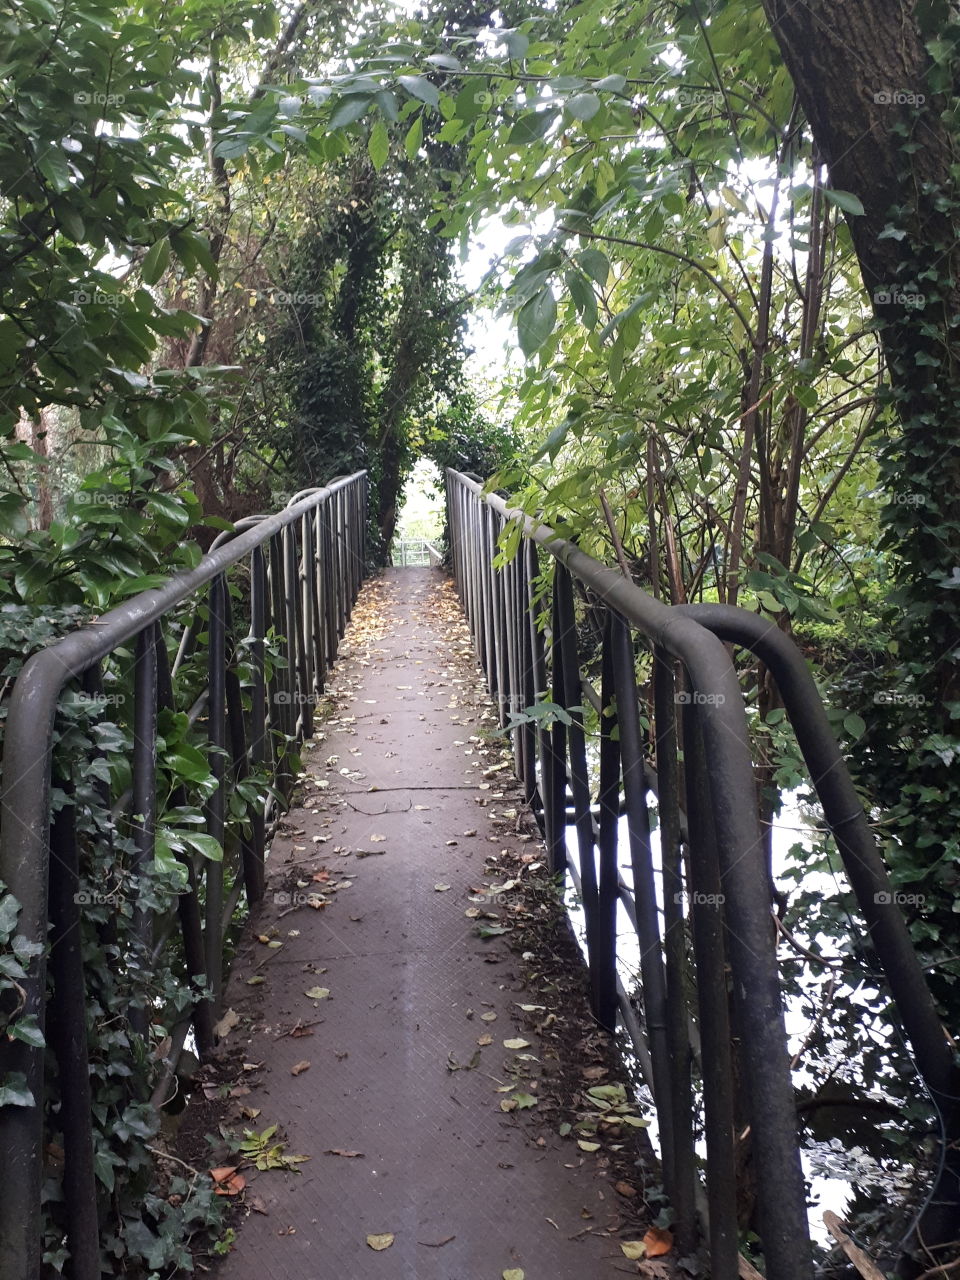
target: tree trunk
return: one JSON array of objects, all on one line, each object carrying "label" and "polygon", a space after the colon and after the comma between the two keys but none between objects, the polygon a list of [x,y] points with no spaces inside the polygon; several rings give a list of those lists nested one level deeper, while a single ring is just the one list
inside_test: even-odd
[{"label": "tree trunk", "polygon": [[[830,176],[829,187],[857,195],[865,213],[846,216],[853,243],[881,331],[893,395],[903,426],[884,448],[883,473],[887,496],[885,547],[894,552],[901,618],[895,629],[902,654],[909,655],[911,682],[924,694],[919,712],[905,712],[899,730],[901,741],[921,743],[929,732],[957,737],[948,704],[960,698],[960,436],[956,411],[960,401],[960,202],[957,179],[958,144],[946,109],[958,83],[957,11],[947,0],[763,0],[764,7]],[[915,1274],[948,1259],[943,1246],[960,1238],[960,1109],[955,1085],[936,1090],[945,1131],[943,1168],[911,1242],[916,1257],[904,1262],[901,1274]],[[916,806],[923,824],[904,829],[903,843],[923,829],[937,838],[925,841],[932,866],[951,844],[960,790],[945,764],[938,778],[924,778],[940,801]],[[907,748],[896,761],[916,765]]]}]

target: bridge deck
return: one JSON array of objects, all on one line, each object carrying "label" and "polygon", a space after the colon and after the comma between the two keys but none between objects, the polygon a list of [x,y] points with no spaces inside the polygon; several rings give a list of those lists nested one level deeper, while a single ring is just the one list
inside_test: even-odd
[{"label": "bridge deck", "polygon": [[[617,1246],[617,1195],[572,1142],[538,1121],[535,1109],[503,1113],[498,1085],[513,1083],[517,1056],[502,1041],[522,1035],[537,1054],[537,1037],[519,1004],[537,1001],[517,977],[517,959],[500,938],[481,940],[466,912],[471,888],[483,883],[484,856],[518,840],[491,825],[499,783],[485,779],[473,735],[488,704],[464,664],[468,639],[449,584],[433,569],[395,569],[366,587],[334,679],[340,707],[304,758],[308,789],[273,848],[267,906],[254,927],[263,939],[276,930],[277,949],[252,936],[240,948],[226,1002],[242,1018],[226,1043],[241,1052],[251,1090],[241,1101],[260,1114],[246,1122],[253,1129],[279,1123],[288,1152],[310,1156],[299,1172],[245,1172],[247,1208],[232,1254],[217,1267],[218,1280],[374,1280],[498,1280],[504,1269],[522,1269],[526,1280],[578,1280],[635,1271]],[[324,892],[331,905],[291,910],[273,894],[297,889]],[[466,1065],[488,1035],[475,1068],[450,1072],[447,1057]],[[390,1247],[374,1252],[366,1236],[390,1233]],[[310,999],[305,992],[328,988],[329,998]],[[291,1036],[298,1022],[309,1034]]]}]

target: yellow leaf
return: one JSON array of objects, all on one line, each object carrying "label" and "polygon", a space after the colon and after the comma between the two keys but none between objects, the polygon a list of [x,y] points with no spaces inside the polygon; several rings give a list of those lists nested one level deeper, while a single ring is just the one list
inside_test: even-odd
[{"label": "yellow leaf", "polygon": [[524,1280],[525,1273],[522,1269],[516,1268],[504,1270],[502,1273],[502,1280]]},{"label": "yellow leaf", "polygon": [[387,1249],[394,1243],[395,1237],[394,1233],[367,1234],[366,1241],[367,1245],[372,1249],[376,1251],[381,1251]]},{"label": "yellow leaf", "polygon": [[637,1260],[643,1257],[646,1252],[646,1247],[643,1241],[627,1241],[620,1244],[621,1250],[625,1257],[632,1260]]}]

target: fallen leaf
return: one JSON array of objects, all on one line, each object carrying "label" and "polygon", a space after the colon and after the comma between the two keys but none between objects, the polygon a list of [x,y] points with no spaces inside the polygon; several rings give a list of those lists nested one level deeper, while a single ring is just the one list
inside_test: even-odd
[{"label": "fallen leaf", "polygon": [[226,1010],[223,1016],[214,1026],[214,1034],[221,1038],[226,1036],[240,1023],[240,1016],[231,1008]]},{"label": "fallen leaf", "polygon": [[493,1037],[488,1034],[484,1034],[477,1039],[477,1044],[484,1047],[490,1045],[493,1041]]},{"label": "fallen leaf", "polygon": [[656,1257],[669,1253],[673,1245],[673,1235],[669,1230],[652,1226],[646,1233],[643,1239],[643,1243],[648,1257]]},{"label": "fallen leaf", "polygon": [[311,1064],[309,1060],[304,1060],[295,1064],[291,1069],[291,1075],[298,1076],[307,1070],[308,1070]]},{"label": "fallen leaf", "polygon": [[237,1171],[237,1167],[222,1167],[208,1171],[215,1184],[215,1195],[230,1196],[238,1195],[246,1186],[246,1181],[243,1175]]},{"label": "fallen leaf", "polygon": [[346,1158],[360,1158],[364,1156],[364,1152],[342,1149],[327,1149],[324,1153]]},{"label": "fallen leaf", "polygon": [[324,987],[316,986],[307,990],[304,994],[309,998],[317,1000],[328,998],[330,995],[330,989]]},{"label": "fallen leaf", "polygon": [[582,1150],[589,1153],[595,1152],[600,1149],[601,1144],[584,1140],[578,1140],[578,1147]]},{"label": "fallen leaf", "polygon": [[452,887],[448,884],[442,883],[436,883],[434,886],[434,890],[437,892],[444,892],[448,891]]},{"label": "fallen leaf", "polygon": [[615,1190],[620,1194],[626,1197],[634,1197],[637,1193],[635,1187],[624,1181],[619,1181],[615,1183]]},{"label": "fallen leaf", "polygon": [[368,1234],[366,1238],[366,1242],[369,1247],[376,1251],[381,1251],[387,1249],[394,1243],[395,1237],[394,1233],[381,1233],[379,1234]]},{"label": "fallen leaf", "polygon": [[387,837],[385,834],[373,834],[369,836],[370,842],[375,843],[381,843],[386,841]]},{"label": "fallen leaf", "polygon": [[496,1020],[497,1016],[496,1012],[490,1011],[480,1014],[481,1019],[487,1022],[491,1022]]},{"label": "fallen leaf", "polygon": [[473,919],[480,917],[482,913],[478,908],[469,908],[464,913],[466,917]]},{"label": "fallen leaf", "polygon": [[646,1247],[643,1241],[627,1241],[619,1243],[621,1250],[625,1257],[632,1260],[638,1260],[645,1256]]},{"label": "fallen leaf", "polygon": [[246,984],[253,986],[260,985],[265,982],[265,978],[262,976],[255,976],[246,980]]},{"label": "fallen leaf", "polygon": [[507,1269],[502,1272],[502,1280],[524,1280],[525,1273],[522,1269],[516,1268]]},{"label": "fallen leaf", "polygon": [[530,1047],[530,1042],[520,1038],[514,1038],[512,1039],[505,1039],[503,1042],[504,1047],[511,1050],[519,1050]]}]

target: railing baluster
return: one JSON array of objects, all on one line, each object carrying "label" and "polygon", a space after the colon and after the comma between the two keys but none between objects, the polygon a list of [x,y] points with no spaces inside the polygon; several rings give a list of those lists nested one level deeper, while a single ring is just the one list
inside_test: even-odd
[{"label": "railing baluster", "polygon": [[[251,694],[251,727],[250,760],[254,774],[259,774],[267,759],[267,711],[266,704],[267,690],[265,674],[265,650],[264,641],[266,630],[268,584],[262,546],[258,545],[251,554],[251,658],[253,669],[253,678]],[[263,812],[258,807],[253,816],[253,843],[257,874],[256,899],[260,900],[264,891],[265,824]]]},{"label": "railing baluster", "polygon": [[619,726],[619,703],[615,703],[615,665],[617,655],[611,642],[612,618],[609,609],[605,613],[602,647],[599,782],[599,877],[596,912],[593,933],[594,946],[590,958],[592,1006],[599,1025],[612,1034],[616,1029],[618,1006],[617,981],[617,913],[619,894],[618,846],[619,841],[621,757],[621,744],[614,732]]},{"label": "railing baluster", "polygon": [[690,830],[691,877],[688,892],[695,958],[697,994],[703,1058],[702,1080],[708,1172],[707,1181],[711,1268],[716,1275],[736,1277],[739,1251],[737,1213],[733,1066],[722,911],[723,891],[712,814],[711,798],[696,708],[688,701],[683,709],[682,722],[686,811]]},{"label": "railing baluster", "polygon": [[664,1164],[668,1185],[673,1185],[675,1167],[672,1100],[673,1070],[667,1038],[667,996],[657,899],[643,751],[640,730],[635,661],[631,633],[621,616],[614,614],[611,621],[614,678],[624,785],[625,810],[628,830],[641,969],[644,1020],[649,1041]]},{"label": "railing baluster", "polygon": [[677,752],[677,721],[673,661],[660,646],[654,646],[654,717],[657,775],[657,807],[659,821],[666,989],[667,1053],[671,1071],[669,1124],[672,1136],[672,1160],[665,1152],[665,1170],[668,1192],[675,1215],[676,1246],[681,1257],[693,1253],[697,1237],[695,1192],[697,1179],[693,1123],[692,1051],[690,1042],[687,1006],[689,980],[683,906],[683,885],[680,820],[680,779]]},{"label": "railing baluster", "polygon": [[[50,882],[51,968],[54,984],[48,1031],[58,1066],[60,1093],[59,1121],[63,1136],[64,1158],[63,1190],[70,1247],[70,1280],[101,1280],[97,1187],[94,1170],[93,1108],[86,1026],[86,996],[83,970],[79,865],[73,801],[60,807],[53,821],[50,840],[51,870]],[[39,1269],[24,1274],[24,1280],[33,1280]],[[70,791],[69,785],[61,781],[61,789]]]},{"label": "railing baluster", "polygon": [[[209,765],[216,787],[205,806],[207,833],[223,846],[225,829],[225,666],[226,659],[225,598],[226,585],[223,575],[218,575],[211,584],[208,599],[209,621],[207,630],[209,700],[207,709]],[[224,889],[224,860],[205,859],[205,953],[207,976],[213,995],[214,1012],[219,1013],[223,986],[223,972],[221,919]]]},{"label": "railing baluster", "polygon": [[[134,912],[134,932],[145,948],[149,948],[152,923],[150,913],[142,903],[141,871],[146,861],[153,858],[157,812],[156,789],[156,733],[157,685],[156,624],[150,624],[137,636],[134,666],[133,787],[132,803],[134,842],[134,855],[131,866],[137,885],[137,900]],[[133,1021],[140,1035],[146,1032],[146,1010],[138,1012]]]}]

